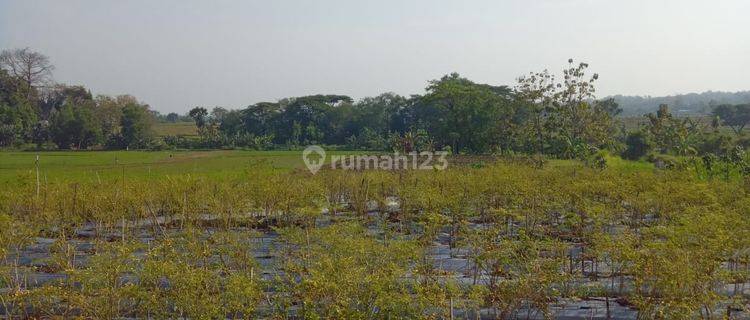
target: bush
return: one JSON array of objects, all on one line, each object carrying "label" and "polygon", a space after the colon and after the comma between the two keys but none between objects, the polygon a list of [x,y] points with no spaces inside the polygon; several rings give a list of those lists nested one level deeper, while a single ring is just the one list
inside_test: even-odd
[{"label": "bush", "polygon": [[623,152],[622,157],[629,160],[637,160],[641,158],[646,155],[653,150],[653,143],[646,133],[642,131],[637,131],[629,133],[626,139],[626,150]]},{"label": "bush", "polygon": [[13,145],[16,141],[18,137],[16,130],[14,125],[0,125],[0,147],[5,147]]},{"label": "bush", "polygon": [[607,166],[607,162],[606,158],[608,155],[606,151],[599,151],[587,157],[586,158],[584,162],[587,166],[596,169],[604,170]]},{"label": "bush", "polygon": [[698,151],[702,154],[707,154],[709,153],[719,155],[724,155],[729,153],[733,146],[733,141],[732,137],[726,135],[720,134],[708,135],[698,146]]}]

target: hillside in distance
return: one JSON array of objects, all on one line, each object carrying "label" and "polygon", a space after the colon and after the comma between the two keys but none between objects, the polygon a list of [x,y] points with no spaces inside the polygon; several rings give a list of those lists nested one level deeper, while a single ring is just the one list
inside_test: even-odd
[{"label": "hillside in distance", "polygon": [[682,94],[658,97],[646,96],[635,96],[615,95],[607,98],[614,98],[623,111],[621,116],[639,116],[648,113],[655,112],[660,104],[667,104],[675,115],[703,115],[710,114],[713,107],[724,104],[743,104],[750,103],[750,91],[729,92],[715,91],[708,91],[701,93],[694,93]]}]

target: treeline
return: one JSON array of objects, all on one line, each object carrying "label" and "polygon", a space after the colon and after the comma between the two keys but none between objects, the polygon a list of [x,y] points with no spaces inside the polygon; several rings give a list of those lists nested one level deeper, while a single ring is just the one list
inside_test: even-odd
[{"label": "treeline", "polygon": [[711,114],[714,108],[720,105],[729,105],[746,104],[750,103],[750,91],[731,92],[711,91],[700,93],[681,94],[661,97],[641,96],[632,96],[616,95],[611,97],[620,105],[623,111],[622,116],[641,116],[648,113],[652,113],[657,111],[659,106],[665,104],[670,106],[677,114],[682,116],[689,115],[706,115]]},{"label": "treeline", "polygon": [[199,141],[170,136],[170,141],[184,147],[246,147],[262,149],[281,145],[287,148],[312,144],[326,144],[360,150],[395,150],[399,151],[448,150],[455,153],[486,154],[540,154],[561,158],[579,158],[597,166],[602,165],[604,151],[634,160],[645,159],[676,167],[679,157],[702,157],[706,166],[716,163],[743,168],[750,167],[745,151],[750,145],[744,129],[750,121],[750,104],[722,105],[713,108],[711,117],[683,117],[674,115],[668,105],[662,104],[657,112],[644,115],[646,123],[635,129],[627,130],[617,117],[621,109],[614,99],[598,100],[594,99],[596,75],[586,76],[586,63],[576,65],[570,60],[570,66],[563,71],[563,79],[559,81],[547,71],[532,74],[519,78],[515,88],[475,83],[456,74],[447,75],[437,80],[430,81],[425,94],[406,97],[388,93],[356,101],[343,95],[315,95],[254,104],[240,110],[193,108],[189,114],[199,129]]},{"label": "treeline", "polygon": [[[636,130],[626,130],[616,117],[623,111],[614,99],[596,100],[595,85],[599,75],[587,73],[588,64],[569,60],[560,78],[547,71],[533,72],[519,78],[514,86],[498,86],[476,83],[455,73],[429,81],[424,94],[406,97],[391,93],[356,100],[344,95],[314,95],[256,103],[240,109],[194,107],[187,115],[160,114],[132,96],[94,96],[84,87],[51,83],[52,66],[46,56],[27,49],[3,50],[0,60],[0,147],[13,147],[33,143],[39,148],[80,149],[99,148],[119,149],[208,148],[291,149],[312,144],[359,150],[395,150],[405,152],[431,150],[440,150],[470,154],[537,154],[560,158],[574,158],[601,163],[604,151],[631,159],[656,158],[662,155],[687,156],[714,156],[721,159],[738,158],[750,144],[743,129],[750,120],[750,106],[729,104],[713,107],[713,117],[690,118],[674,116],[665,103],[657,113],[646,114],[647,123]],[[174,136],[156,137],[153,132],[154,122],[175,122],[193,120],[198,130],[198,136]],[[722,130],[725,125],[733,131]]]},{"label": "treeline", "polygon": [[587,63],[574,64],[572,60],[563,73],[566,77],[559,81],[549,72],[532,73],[521,78],[515,88],[475,83],[454,73],[429,82],[425,94],[406,97],[390,93],[355,101],[346,95],[315,95],[253,104],[241,110],[194,108],[189,113],[198,127],[203,147],[235,146],[240,147],[260,147],[268,145],[302,146],[311,144],[342,145],[352,149],[394,150],[449,150],[455,153],[541,153],[564,157],[577,157],[591,154],[602,149],[615,147],[619,133],[613,117],[620,111],[612,100],[598,101],[594,99],[594,83],[599,76],[586,74]]},{"label": "treeline", "polygon": [[89,90],[81,86],[73,86],[54,83],[51,76],[53,67],[45,55],[26,49],[5,50],[0,53],[0,147],[18,147],[32,142],[39,148],[84,149],[95,147],[117,149],[135,148],[139,149],[152,147],[156,143],[152,129],[154,118],[149,106],[128,95],[114,97],[105,95],[93,96]]},{"label": "treeline", "polygon": [[[637,130],[629,132],[625,140],[625,149],[622,153],[623,158],[635,160],[645,158],[661,166],[686,168],[691,167],[697,172],[699,167],[704,168],[709,176],[720,174],[729,180],[730,172],[737,170],[742,176],[750,176],[750,156],[745,150],[750,147],[750,139],[744,130],[745,126],[750,122],[750,104],[742,105],[722,105],[713,109],[712,117],[703,117],[695,118],[674,116],[667,105],[661,105],[656,113],[649,113],[645,117],[648,121]],[[725,130],[727,126],[733,130]]]},{"label": "treeline", "polygon": [[454,73],[429,82],[425,94],[406,97],[390,93],[356,101],[345,95],[317,95],[282,99],[278,101],[257,103],[240,110],[194,108],[189,114],[199,129],[199,138],[170,136],[159,139],[154,137],[152,125],[157,119],[175,122],[185,118],[174,113],[164,116],[150,110],[148,106],[129,96],[94,96],[84,87],[51,83],[52,66],[46,56],[28,49],[4,50],[0,57],[0,84],[3,89],[0,93],[0,146],[16,146],[33,143],[40,147],[67,149],[110,148],[205,148],[240,147],[260,149],[289,148],[311,144],[335,145],[355,149],[390,150],[449,150],[455,153],[542,153],[565,157],[576,157],[615,145],[617,136],[613,118],[619,110],[613,101],[594,101],[594,82],[598,76],[586,76],[587,63],[571,64],[564,71],[565,79],[558,80],[546,71],[523,76],[514,88],[475,83]]}]

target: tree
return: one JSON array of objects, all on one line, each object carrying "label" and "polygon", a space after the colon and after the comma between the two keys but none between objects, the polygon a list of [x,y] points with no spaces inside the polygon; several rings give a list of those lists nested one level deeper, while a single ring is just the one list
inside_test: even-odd
[{"label": "tree", "polygon": [[32,87],[27,86],[20,78],[10,75],[7,71],[0,69],[0,146],[9,146],[18,143],[22,143],[31,139],[34,135],[34,129],[38,122],[39,118],[34,99],[37,94],[37,90]]},{"label": "tree", "polygon": [[0,125],[4,126],[3,133],[3,138],[0,138],[0,145],[9,145],[15,142],[22,142],[31,137],[34,125],[37,123],[37,117],[32,107],[27,104],[23,104],[13,107],[0,104]]},{"label": "tree", "polygon": [[623,154],[623,158],[631,160],[636,160],[641,158],[647,154],[652,150],[653,146],[647,134],[642,131],[636,131],[628,134],[626,141],[626,145],[627,147]]},{"label": "tree", "polygon": [[681,155],[690,155],[696,152],[695,145],[704,132],[698,123],[689,118],[676,118],[671,114],[667,105],[662,104],[656,114],[650,113],[645,116],[649,121],[644,128],[654,143],[654,146],[662,153],[668,153],[672,152]]},{"label": "tree", "polygon": [[95,119],[90,107],[82,106],[75,106],[67,103],[53,118],[51,124],[51,133],[52,139],[60,149],[69,149],[73,147],[77,149],[85,149],[101,142],[101,129]]},{"label": "tree", "polygon": [[9,75],[7,71],[0,69],[0,146],[7,146],[27,140],[32,136],[33,129],[39,119],[38,113],[35,106],[35,102],[33,98],[37,95],[37,90],[26,85],[22,80],[15,76]]},{"label": "tree", "polygon": [[61,84],[57,84],[40,90],[38,103],[40,111],[40,118],[46,120],[50,118],[51,114],[59,110],[65,104],[81,105],[89,103],[93,100],[93,96],[89,90],[82,86],[72,86]]},{"label": "tree", "polygon": [[283,111],[279,103],[267,102],[261,102],[249,106],[242,110],[242,118],[244,129],[243,127],[244,132],[258,136],[271,134],[275,132],[275,121],[277,121]]},{"label": "tree", "polygon": [[225,108],[221,107],[214,107],[211,112],[210,115],[210,121],[217,125],[221,123],[226,115],[226,114],[230,111]]},{"label": "tree", "polygon": [[12,75],[21,79],[30,87],[38,87],[50,81],[51,77],[51,73],[54,67],[50,62],[48,57],[38,52],[33,51],[28,48],[21,49],[3,50],[0,54],[0,67]]},{"label": "tree", "polygon": [[166,115],[166,121],[172,123],[174,123],[178,121],[179,120],[179,116],[177,113],[171,112]]},{"label": "tree", "polygon": [[534,140],[535,148],[537,153],[541,154],[545,152],[545,137],[546,133],[545,126],[550,114],[554,109],[555,103],[555,89],[556,91],[555,77],[549,71],[545,70],[541,72],[533,72],[526,76],[520,77],[515,90],[519,105],[521,109],[527,116],[527,121],[525,121],[525,126],[532,137],[528,140]]},{"label": "tree", "polygon": [[501,128],[506,128],[505,122],[510,118],[511,110],[509,106],[510,89],[503,86],[498,87],[482,84],[477,84],[454,73],[445,76],[438,80],[432,80],[427,88],[427,94],[421,98],[416,110],[418,119],[423,122],[430,135],[434,137],[438,146],[451,146],[454,152],[464,151],[478,153],[492,152],[497,144]]},{"label": "tree", "polygon": [[617,106],[608,101],[599,101],[591,102],[595,97],[595,89],[594,82],[600,77],[595,73],[589,77],[585,72],[589,65],[585,63],[574,64],[573,59],[569,59],[569,67],[563,71],[564,81],[556,85],[559,90],[556,95],[557,99],[555,112],[551,114],[548,130],[552,130],[554,134],[553,139],[553,146],[563,146],[556,153],[569,157],[579,158],[588,156],[592,151],[605,146],[611,143],[614,129],[611,113],[617,113]]},{"label": "tree", "polygon": [[333,139],[337,125],[334,121],[333,115],[336,109],[351,103],[352,99],[350,97],[342,95],[314,95],[312,96],[306,96],[280,101],[283,111],[276,122],[276,140],[278,143],[305,144],[328,143],[332,144],[339,143],[344,143],[343,138],[340,142]]},{"label": "tree", "polygon": [[386,138],[389,132],[398,132],[402,133],[408,131],[408,126],[403,126],[404,122],[400,117],[400,110],[404,108],[408,107],[407,98],[393,93],[384,93],[375,97],[367,97],[360,100],[352,105],[351,112],[347,115],[342,112],[341,117],[349,117],[346,122],[340,129],[340,133],[347,137],[355,136],[359,137],[365,133],[372,138],[376,135]]},{"label": "tree", "polygon": [[623,112],[622,108],[619,105],[614,98],[609,98],[602,100],[598,101],[598,104],[603,111],[607,112],[611,117],[615,117],[619,115]]},{"label": "tree", "polygon": [[656,107],[661,104],[667,104],[679,110],[683,113],[694,115],[711,113],[713,108],[720,105],[727,104],[742,104],[750,102],[750,91],[731,92],[709,91],[696,94],[697,93],[681,94],[661,97],[641,96],[630,96],[616,95],[612,97],[622,106],[625,115],[630,116],[640,116],[647,113],[656,111]]},{"label": "tree", "polygon": [[228,136],[235,136],[242,133],[243,128],[242,115],[241,111],[235,110],[226,111],[221,117],[219,124],[219,130],[224,134]]},{"label": "tree", "polygon": [[713,115],[719,117],[723,124],[731,127],[737,135],[740,135],[745,127],[750,123],[750,104],[732,105],[725,104],[716,107],[713,111]]},{"label": "tree", "polygon": [[148,146],[151,141],[153,136],[152,127],[154,120],[146,105],[132,104],[128,104],[122,108],[122,115],[120,124],[122,128],[122,136],[124,144],[129,148],[144,148]]},{"label": "tree", "polygon": [[598,78],[598,74],[587,76],[586,71],[589,65],[585,63],[574,64],[573,59],[568,59],[569,67],[563,70],[563,81],[559,81],[551,74],[547,70],[519,78],[516,90],[518,98],[523,106],[529,109],[528,113],[530,117],[528,124],[534,130],[538,153],[547,151],[565,157],[575,157],[579,158],[587,156],[597,149],[611,144],[614,130],[613,116],[618,113],[619,107],[611,100],[598,101],[590,102],[596,98],[594,83]]},{"label": "tree", "polygon": [[6,70],[0,69],[0,104],[11,106],[15,106],[23,104],[32,105],[34,102],[32,98],[37,95],[36,89],[27,86],[21,79],[10,74]]},{"label": "tree", "polygon": [[189,116],[194,120],[196,125],[199,129],[203,129],[206,126],[207,122],[208,112],[206,108],[200,107],[195,107],[189,111]]}]

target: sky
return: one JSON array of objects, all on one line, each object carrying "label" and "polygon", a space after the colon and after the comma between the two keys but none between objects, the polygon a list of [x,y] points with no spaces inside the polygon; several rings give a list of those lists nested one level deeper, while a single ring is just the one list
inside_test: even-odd
[{"label": "sky", "polygon": [[597,96],[618,94],[655,96],[704,91],[735,91],[750,90],[750,25],[748,21],[749,0],[491,0],[485,1],[397,0],[362,1],[350,0],[194,1],[0,0],[0,49],[28,47],[48,55],[55,66],[54,77],[57,82],[84,85],[95,94],[132,94],[158,111],[183,113],[195,106],[239,108],[258,102],[311,94],[343,94],[358,98],[392,92],[404,95],[423,93],[428,81],[455,71],[480,84],[513,85],[518,77],[532,71],[562,71],[569,58],[590,63],[590,71],[598,73]]}]

